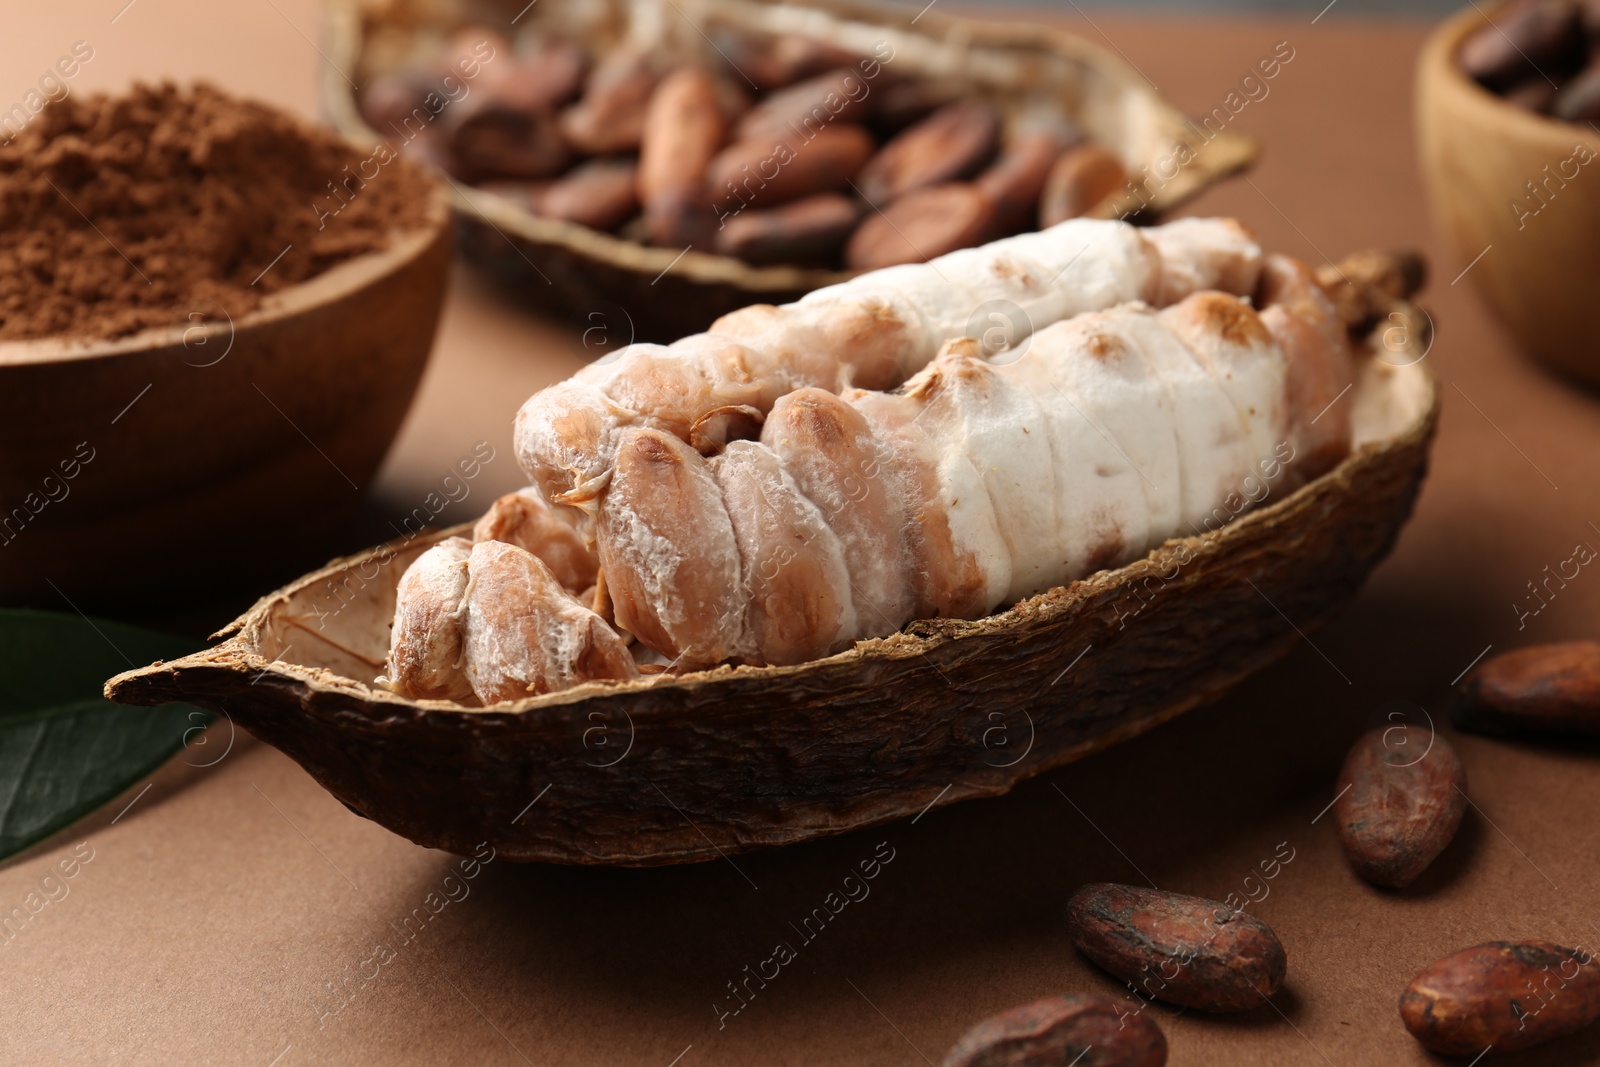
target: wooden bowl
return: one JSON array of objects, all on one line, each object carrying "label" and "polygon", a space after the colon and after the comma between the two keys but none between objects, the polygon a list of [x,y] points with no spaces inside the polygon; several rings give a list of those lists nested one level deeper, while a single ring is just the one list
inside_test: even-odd
[{"label": "wooden bowl", "polygon": [[1139,561],[1043,593],[980,621],[923,621],[826,659],[792,667],[733,667],[582,687],[486,709],[402,698],[371,684],[383,667],[399,575],[423,550],[464,527],[386,545],[332,564],[260,600],[207,651],[118,676],[106,686],[112,700],[150,706],[177,699],[218,709],[292,757],[347,806],[420,844],[465,853],[486,841],[507,858],[577,864],[650,865],[690,862],[810,839],[916,815],[929,807],[1004,793],[1024,779],[1123,740],[1217,696],[1286,653],[1349,600],[1392,544],[1410,512],[1424,474],[1437,414],[1436,382],[1424,362],[1427,338],[1385,319],[1351,396],[1357,446],[1335,470],[1205,536],[1170,541]]},{"label": "wooden bowl", "polygon": [[0,500],[9,510],[0,520],[0,601],[65,609],[61,599],[128,610],[129,598],[184,596],[242,582],[241,569],[265,570],[298,548],[325,541],[328,527],[354,508],[400,427],[429,355],[450,265],[450,212],[442,192],[435,194],[419,224],[382,251],[357,257],[266,299],[259,308],[233,322],[151,329],[121,339],[89,343],[44,339],[0,344]]},{"label": "wooden bowl", "polygon": [[[1423,168],[1438,224],[1452,243],[1467,276],[1526,351],[1554,367],[1591,383],[1600,383],[1600,309],[1593,298],[1600,273],[1600,133],[1590,126],[1568,123],[1527,111],[1490,93],[1465,74],[1456,59],[1464,39],[1487,22],[1481,9],[1470,8],[1442,24],[1426,43],[1419,60],[1417,112]],[[1574,162],[1580,147],[1589,154],[1589,163]]]},{"label": "wooden bowl", "polygon": [[[808,0],[804,5],[768,0],[542,0],[530,8],[524,0],[483,0],[474,4],[428,0],[333,0],[327,5],[331,62],[323,87],[330,120],[355,144],[370,145],[394,138],[369,128],[357,108],[355,90],[339,70],[352,72],[359,83],[403,63],[416,40],[442,42],[448,32],[474,18],[505,28],[518,15],[516,30],[547,24],[570,34],[598,54],[617,46],[636,18],[658,30],[655,53],[718,61],[708,41],[724,28],[764,35],[790,32],[868,54],[879,40],[893,45],[896,57],[885,67],[897,74],[961,87],[963,94],[987,100],[1009,117],[1046,105],[1070,117],[1093,139],[1119,154],[1130,174],[1146,181],[1142,167],[1153,172],[1141,221],[1154,219],[1227,175],[1251,165],[1259,151],[1254,139],[1231,130],[1194,124],[1125,62],[1081,38],[1048,28],[949,16],[939,9],[870,0]],[[451,180],[452,203],[459,215],[461,249],[521,300],[586,330],[599,326],[618,341],[670,341],[705,329],[722,314],[753,303],[783,304],[853,273],[787,266],[757,267],[700,249],[661,248],[533,214],[513,200]],[[1089,214],[1117,218],[1140,202],[1112,197]]]}]

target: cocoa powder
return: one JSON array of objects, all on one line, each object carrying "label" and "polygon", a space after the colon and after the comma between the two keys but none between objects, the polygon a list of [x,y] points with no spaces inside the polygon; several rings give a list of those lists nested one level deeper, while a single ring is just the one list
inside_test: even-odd
[{"label": "cocoa powder", "polygon": [[318,275],[344,260],[385,247],[396,232],[421,224],[431,185],[409,161],[384,159],[265,105],[232,97],[208,85],[137,85],[125,95],[75,96],[50,104],[27,128],[0,148],[0,341],[55,336],[87,340],[115,338],[148,328],[240,315],[257,307],[265,296]]}]

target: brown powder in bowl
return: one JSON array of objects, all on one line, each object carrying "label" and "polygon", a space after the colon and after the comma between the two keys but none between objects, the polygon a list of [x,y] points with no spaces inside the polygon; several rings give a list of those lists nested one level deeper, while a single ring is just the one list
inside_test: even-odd
[{"label": "brown powder in bowl", "polygon": [[386,148],[363,151],[269,106],[238,99],[204,83],[190,87],[137,85],[127,95],[71,97],[51,104],[0,150],[0,341],[55,336],[87,340],[117,338],[151,326],[192,325],[191,315],[237,318],[258,306],[264,296],[316,276],[344,260],[384,248],[396,233],[422,224],[432,189],[431,179]]}]

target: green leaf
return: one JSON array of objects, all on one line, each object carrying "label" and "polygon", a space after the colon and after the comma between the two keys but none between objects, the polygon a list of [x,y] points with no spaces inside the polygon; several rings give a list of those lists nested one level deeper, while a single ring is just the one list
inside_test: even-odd
[{"label": "green leaf", "polygon": [[117,706],[101,697],[103,682],[112,675],[160,659],[172,659],[204,647],[190,640],[82,616],[0,608],[0,858],[19,852],[113,799],[182,748],[187,735],[212,719],[209,714],[181,704],[152,709]]}]

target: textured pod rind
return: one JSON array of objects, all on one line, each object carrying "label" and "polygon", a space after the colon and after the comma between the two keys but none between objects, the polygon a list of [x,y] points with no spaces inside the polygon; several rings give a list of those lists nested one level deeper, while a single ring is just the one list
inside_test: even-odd
[{"label": "textured pod rind", "polygon": [[1333,810],[1341,845],[1354,868],[1365,880],[1382,887],[1399,888],[1413,882],[1447,846],[1459,828],[1467,803],[1465,770],[1453,746],[1443,736],[1427,735],[1417,727],[1376,728],[1359,739],[1346,756],[1339,778],[1341,791]]},{"label": "textured pod rind", "polygon": [[1461,729],[1490,734],[1557,733],[1600,735],[1600,641],[1576,641],[1517,649],[1492,657],[1472,670],[1462,682],[1452,718]]},{"label": "textured pod rind", "polygon": [[1429,1050],[1448,1055],[1479,1055],[1489,1048],[1496,1052],[1518,1051],[1577,1032],[1600,1018],[1600,963],[1586,951],[1543,941],[1493,941],[1462,950],[1426,966],[1409,984],[1399,1000],[1399,1013],[1408,1031]]},{"label": "textured pod rind", "polygon": [[1066,1063],[1078,1067],[1163,1067],[1167,1059],[1167,1043],[1155,1021],[1127,1010],[1113,998],[1095,994],[1068,994],[1043,998],[993,1015],[967,1032],[941,1062],[940,1067],[1056,1067]]},{"label": "textured pod rind", "polygon": [[1099,882],[1081,887],[1067,903],[1067,922],[1073,942],[1082,953],[1109,973],[1132,984],[1141,995],[1188,1007],[1217,1012],[1237,1012],[1256,1008],[1281,988],[1286,974],[1287,956],[1274,931],[1260,919],[1216,901],[1164,891]]}]

